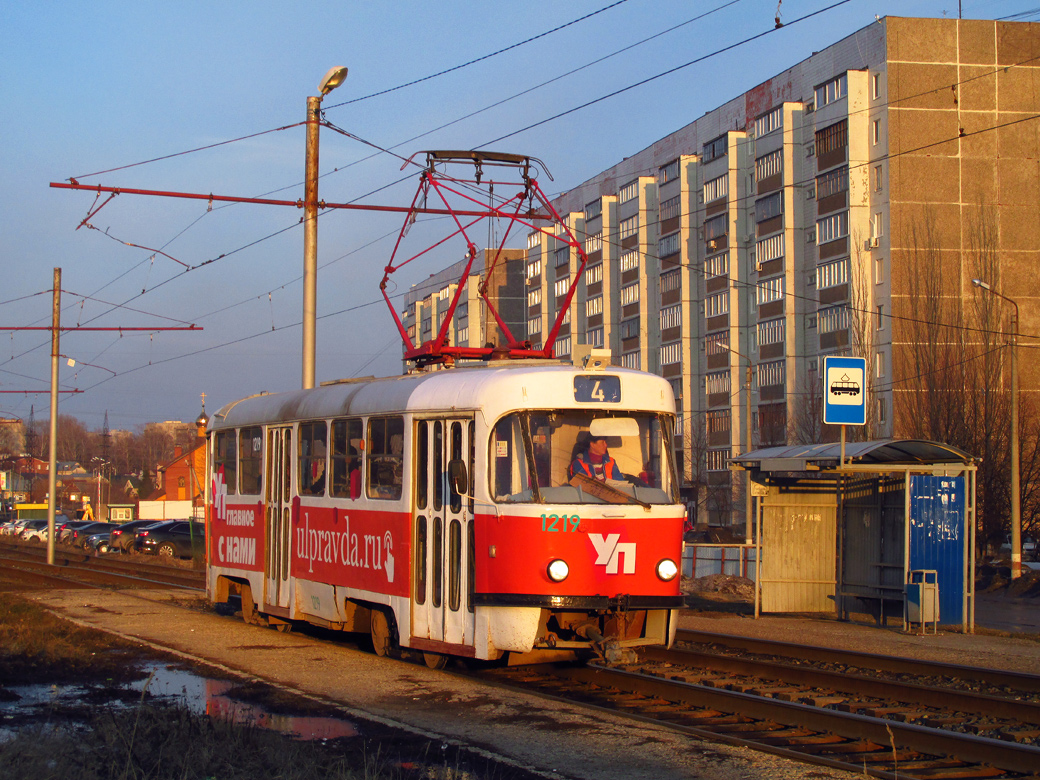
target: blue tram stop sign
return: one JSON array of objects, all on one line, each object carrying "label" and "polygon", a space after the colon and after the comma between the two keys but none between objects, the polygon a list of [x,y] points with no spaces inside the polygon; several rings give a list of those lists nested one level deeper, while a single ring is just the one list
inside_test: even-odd
[{"label": "blue tram stop sign", "polygon": [[865,425],[867,388],[866,383],[866,359],[854,357],[825,357],[823,369],[824,387],[824,423],[829,424],[856,425]]}]

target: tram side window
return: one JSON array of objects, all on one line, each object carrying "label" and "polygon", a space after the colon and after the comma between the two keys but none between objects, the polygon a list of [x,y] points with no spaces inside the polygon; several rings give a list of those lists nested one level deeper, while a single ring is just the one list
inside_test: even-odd
[{"label": "tram side window", "polygon": [[384,418],[374,418],[369,421],[367,456],[368,472],[368,494],[369,498],[388,499],[400,499],[402,490],[404,426],[402,417],[388,417]]},{"label": "tram side window", "polygon": [[327,427],[325,421],[301,424],[299,428],[298,450],[299,460],[298,484],[300,494],[325,495],[326,477]]},{"label": "tram side window", "polygon": [[332,424],[331,455],[331,470],[332,476],[331,495],[336,497],[356,499],[360,496],[361,485],[362,453],[364,443],[362,421],[359,417],[342,420],[334,420]]},{"label": "tram side window", "polygon": [[214,468],[217,473],[223,472],[224,481],[228,495],[237,494],[237,462],[236,431],[217,432],[215,441],[214,454]]},{"label": "tram side window", "polygon": [[260,495],[262,487],[262,452],[263,435],[260,426],[241,429],[239,439],[239,467],[240,489],[241,494]]}]

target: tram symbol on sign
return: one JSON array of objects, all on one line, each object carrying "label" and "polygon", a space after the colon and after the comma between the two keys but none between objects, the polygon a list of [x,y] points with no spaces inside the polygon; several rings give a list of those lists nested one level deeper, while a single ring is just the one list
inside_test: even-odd
[{"label": "tram symbol on sign", "polygon": [[852,380],[847,374],[843,374],[840,379],[832,382],[830,386],[830,393],[836,396],[846,394],[854,397],[860,393],[860,384]]}]

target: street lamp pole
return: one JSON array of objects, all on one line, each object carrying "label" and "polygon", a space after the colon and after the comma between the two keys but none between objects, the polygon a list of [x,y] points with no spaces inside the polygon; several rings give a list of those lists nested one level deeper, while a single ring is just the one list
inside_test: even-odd
[{"label": "street lamp pole", "polygon": [[328,71],[319,84],[319,95],[307,97],[304,200],[304,251],[302,345],[302,389],[313,388],[315,383],[317,270],[317,234],[319,159],[320,106],[324,96],[343,83],[347,75],[347,67],[334,67]]},{"label": "street lamp pole", "polygon": [[1012,579],[1020,577],[1022,566],[1020,484],[1018,369],[1017,348],[1019,332],[1019,308],[1016,301],[992,289],[990,285],[981,279],[973,279],[972,284],[1008,302],[1013,306],[1011,344],[1011,575]]}]

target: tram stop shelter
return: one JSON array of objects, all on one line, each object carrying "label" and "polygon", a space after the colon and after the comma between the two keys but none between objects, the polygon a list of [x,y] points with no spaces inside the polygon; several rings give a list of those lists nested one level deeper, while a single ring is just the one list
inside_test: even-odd
[{"label": "tram stop shelter", "polygon": [[917,623],[923,632],[929,624],[959,625],[964,632],[974,632],[974,579],[976,458],[954,447],[926,440],[892,439],[875,441],[772,447],[731,457],[730,468],[749,472],[755,508],[757,558],[755,612],[836,613],[841,620],[853,613],[869,613],[882,625],[891,617],[902,617],[904,630]]}]

